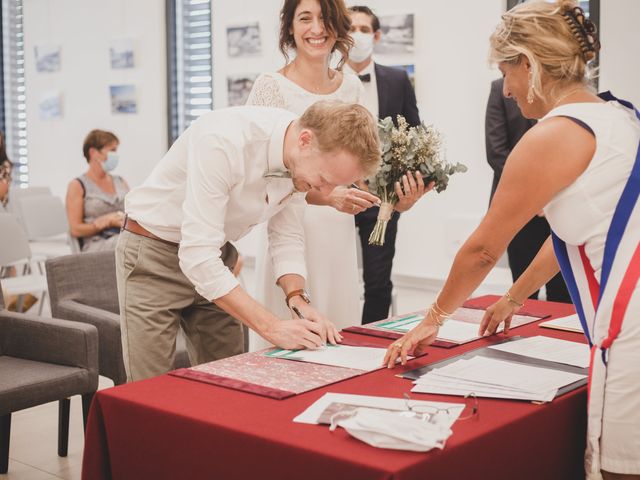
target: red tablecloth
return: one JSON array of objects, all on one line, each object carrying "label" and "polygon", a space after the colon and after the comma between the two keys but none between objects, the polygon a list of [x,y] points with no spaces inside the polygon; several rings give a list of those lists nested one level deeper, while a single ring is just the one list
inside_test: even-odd
[{"label": "red tablecloth", "polygon": [[[92,406],[85,443],[82,478],[88,480],[113,479],[302,479],[307,480],[354,479],[457,479],[583,479],[583,457],[586,423],[586,388],[581,388],[544,405],[505,400],[479,399],[480,418],[456,422],[445,449],[423,453],[401,452],[373,448],[351,437],[341,429],[331,433],[326,426],[294,424],[291,420],[327,391],[398,397],[410,390],[412,383],[394,376],[402,369],[380,370],[284,400],[277,400],[166,375],[97,392]],[[453,349],[431,348],[428,355],[408,363],[407,370],[491,343],[496,339],[482,339]],[[584,342],[582,335],[541,328],[535,323],[513,330],[513,335],[543,335]],[[528,309],[560,316],[573,313],[573,306],[546,302],[528,302]],[[460,397],[413,394],[413,398],[460,402]],[[498,297],[482,297],[475,301],[486,306]],[[390,340],[370,338],[383,346]]]}]

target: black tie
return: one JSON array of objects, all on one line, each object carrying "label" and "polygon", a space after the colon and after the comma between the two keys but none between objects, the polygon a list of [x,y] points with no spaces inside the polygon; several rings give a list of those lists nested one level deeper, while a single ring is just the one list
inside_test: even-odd
[{"label": "black tie", "polygon": [[371,75],[368,73],[363,75],[358,75],[359,79],[363,82],[370,82],[371,80]]}]

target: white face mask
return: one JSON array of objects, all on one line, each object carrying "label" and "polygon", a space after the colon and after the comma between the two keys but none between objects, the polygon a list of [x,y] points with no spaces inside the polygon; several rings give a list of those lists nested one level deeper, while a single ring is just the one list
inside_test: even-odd
[{"label": "white face mask", "polygon": [[435,448],[442,449],[452,432],[448,426],[449,422],[444,419],[436,418],[434,422],[427,422],[415,417],[405,417],[396,412],[392,412],[359,407],[351,417],[332,423],[331,430],[338,426],[343,428],[356,438],[374,447],[390,449],[425,452]]},{"label": "white face mask", "polygon": [[354,43],[349,52],[349,59],[357,63],[363,62],[372,55],[374,43],[374,33],[369,33],[355,32],[351,33]]}]

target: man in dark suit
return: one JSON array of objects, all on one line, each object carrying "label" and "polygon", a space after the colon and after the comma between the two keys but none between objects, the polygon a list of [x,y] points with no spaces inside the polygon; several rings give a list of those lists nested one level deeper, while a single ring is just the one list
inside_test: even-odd
[{"label": "man in dark suit", "polygon": [[[490,200],[493,196],[497,187],[508,155],[528,129],[535,125],[536,121],[524,118],[514,100],[503,95],[503,78],[492,81],[486,113],[485,124],[485,132],[487,160],[494,172]],[[526,269],[550,234],[550,227],[544,216],[536,216],[528,222],[509,244],[507,251],[510,268],[514,282]],[[570,303],[572,302],[561,274],[557,274],[546,284],[547,300]],[[539,292],[535,292],[530,298],[537,299]]]},{"label": "man in dark suit", "polygon": [[[379,41],[381,35],[379,19],[367,6],[354,6],[349,9],[352,22],[351,34],[354,39],[354,45],[349,53],[349,59],[345,70],[350,70],[359,75],[364,87],[364,104],[374,116],[381,118],[391,116],[395,123],[397,114],[403,115],[411,127],[421,124],[414,91],[407,74],[404,70],[375,64],[372,59],[373,45]],[[375,225],[379,209],[373,207],[355,216],[362,248],[365,299],[362,318],[362,324],[370,323],[388,317],[393,285],[391,281],[391,273],[400,211],[395,211],[387,227],[384,246],[370,246],[368,240]]]}]

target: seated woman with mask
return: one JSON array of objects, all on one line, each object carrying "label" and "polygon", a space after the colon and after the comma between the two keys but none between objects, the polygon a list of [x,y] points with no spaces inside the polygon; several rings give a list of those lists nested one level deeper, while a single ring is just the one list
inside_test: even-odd
[{"label": "seated woman with mask", "polygon": [[124,197],[130,188],[122,177],[109,173],[117,167],[119,158],[116,152],[119,144],[118,138],[111,132],[100,130],[92,130],[84,140],[83,153],[89,167],[85,173],[70,182],[67,189],[66,206],[71,235],[79,239],[82,252],[115,249],[118,235],[124,219]]}]

